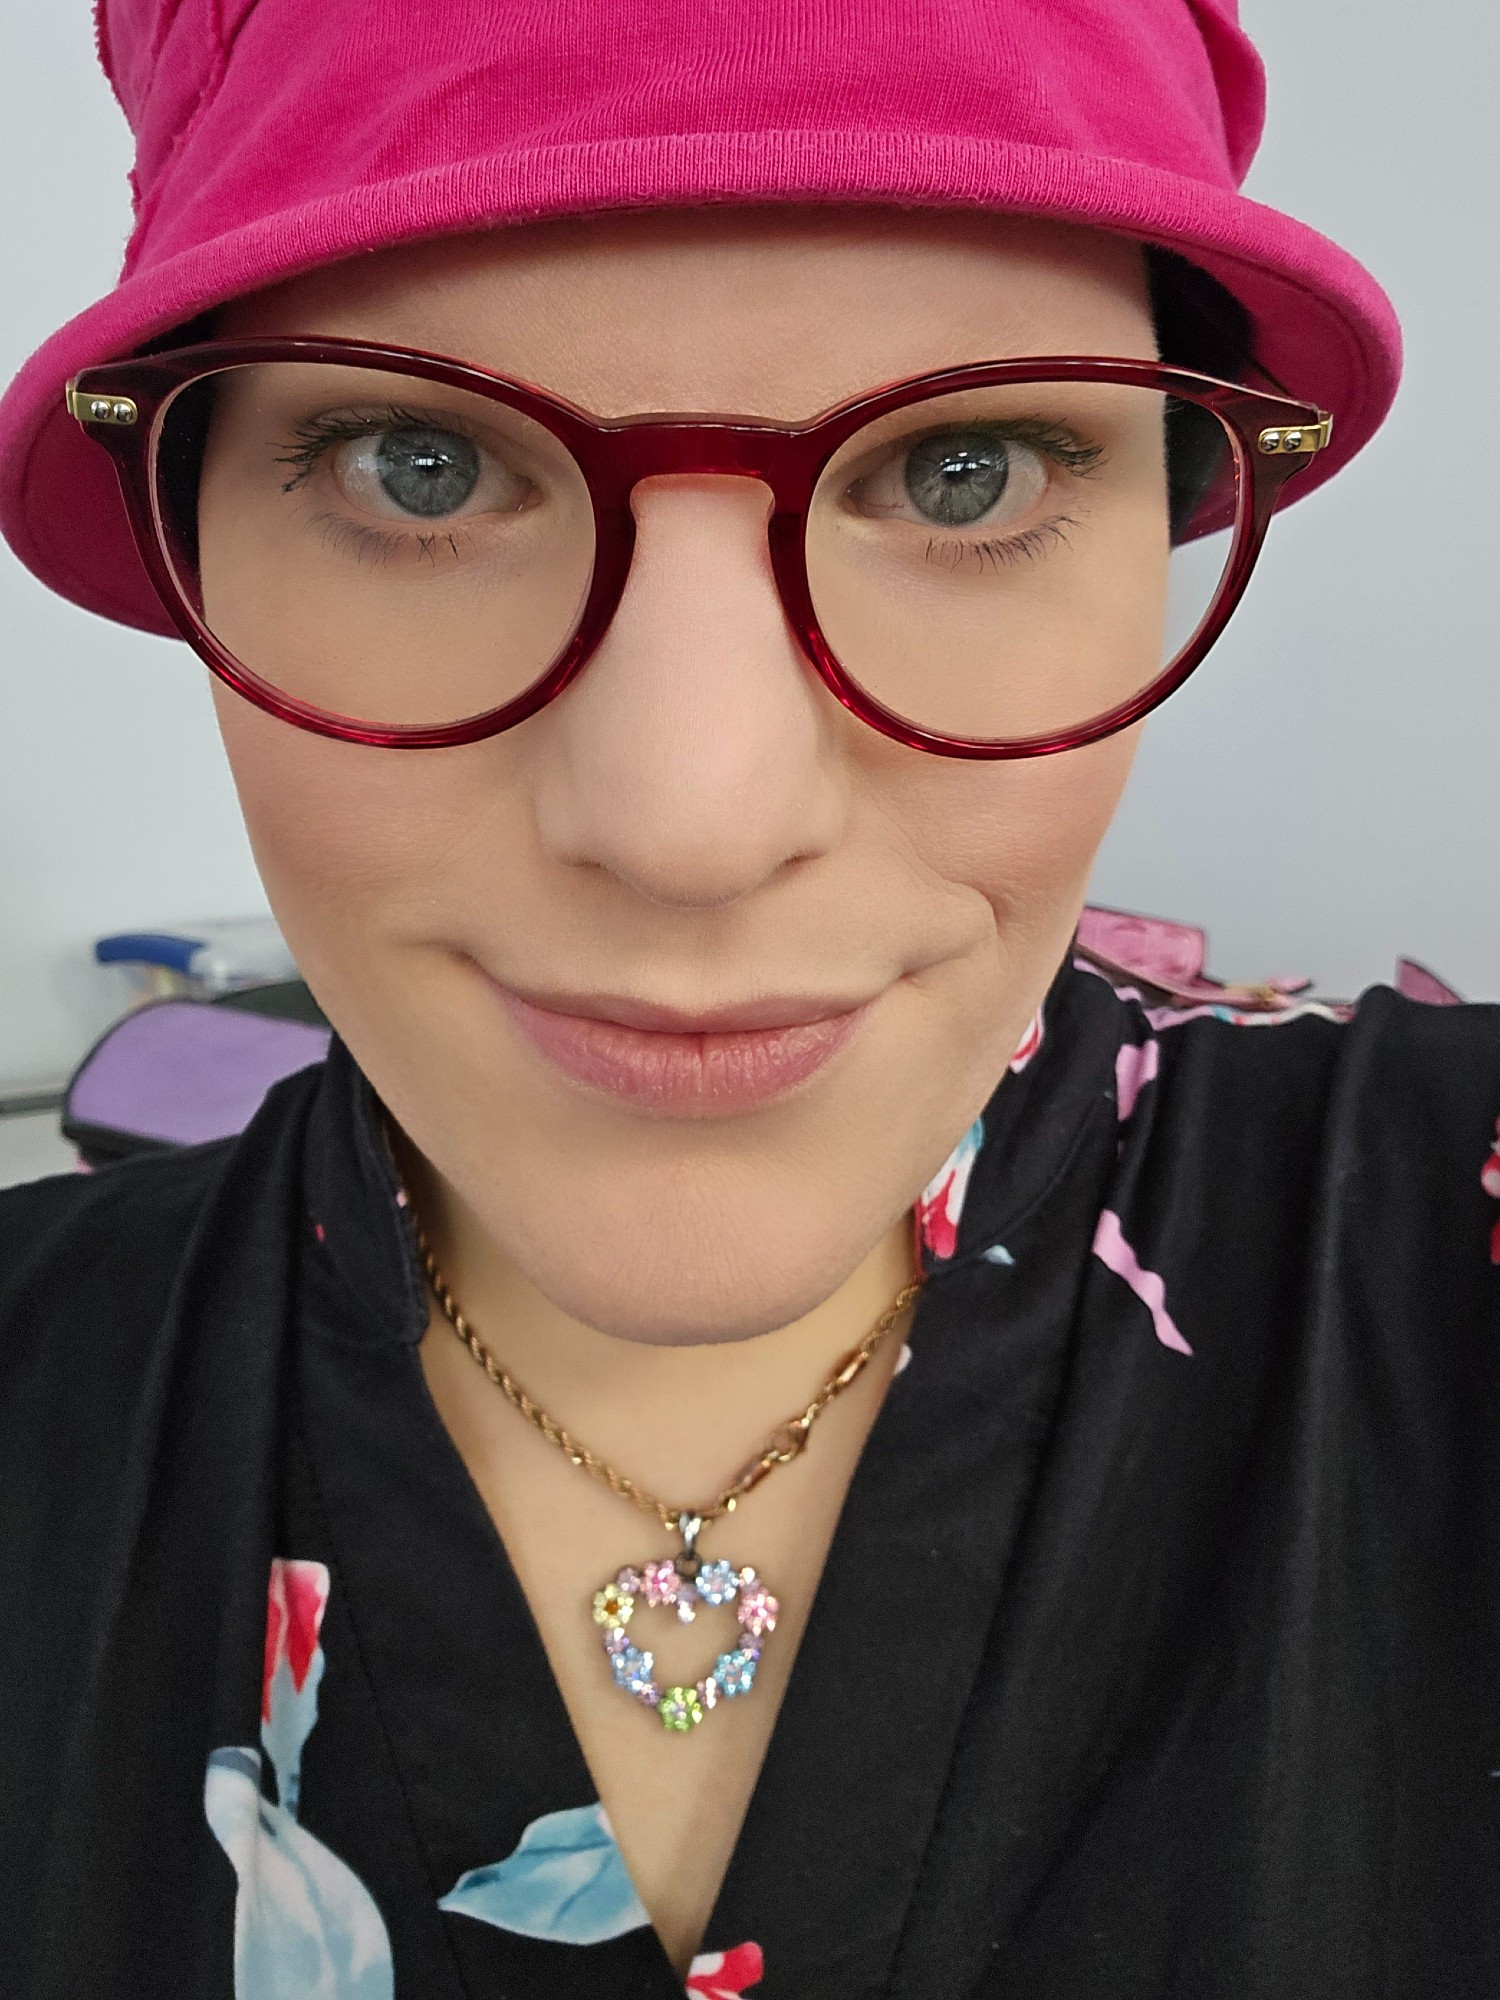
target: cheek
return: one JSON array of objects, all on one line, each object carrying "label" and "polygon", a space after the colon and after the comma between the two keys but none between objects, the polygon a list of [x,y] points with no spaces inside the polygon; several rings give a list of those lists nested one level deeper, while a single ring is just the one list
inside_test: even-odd
[{"label": "cheek", "polygon": [[1130,771],[1142,724],[1099,743],[1050,757],[995,764],[930,761],[936,768],[910,769],[906,786],[889,801],[908,841],[930,873],[990,906],[1002,952],[1011,957],[1033,936],[1039,945],[1064,947],[1085,893],[1094,857],[1114,815]]},{"label": "cheek", "polygon": [[[353,947],[364,979],[379,965],[378,944],[402,929],[402,914],[423,899],[423,883],[456,857],[483,814],[466,778],[464,753],[385,751],[334,741],[288,726],[215,683],[214,696],[219,725],[257,863],[272,907],[303,972],[317,990],[335,992]],[[483,805],[492,817],[504,788],[487,787]]]},{"label": "cheek", "polygon": [[379,812],[357,750],[278,723],[215,682],[213,694],[219,725],[250,839],[265,886],[285,930],[303,929],[302,916],[320,907],[340,908],[351,890],[358,897],[362,876],[384,865],[382,847],[369,839]]}]

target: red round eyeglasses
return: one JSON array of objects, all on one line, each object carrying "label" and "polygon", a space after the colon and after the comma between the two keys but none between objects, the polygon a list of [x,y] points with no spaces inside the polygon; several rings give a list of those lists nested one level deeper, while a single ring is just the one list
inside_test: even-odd
[{"label": "red round eyeglasses", "polygon": [[[640,482],[668,474],[750,477],[769,488],[768,555],[785,618],[813,672],[851,715],[909,748],[957,758],[1018,759],[1084,746],[1141,720],[1201,664],[1244,592],[1284,485],[1328,442],[1332,419],[1313,405],[1142,360],[1065,356],[972,363],[898,381],[792,425],[739,416],[650,414],[603,421],[536,387],[420,350],[355,340],[286,338],[203,343],[88,369],[68,385],[68,410],[113,457],[138,552],[174,625],[216,676],[258,707],[302,729],[369,746],[422,749],[475,742],[525,721],[567,688],[598,649],[625,591],[638,529],[631,501]],[[199,547],[200,496],[232,495],[236,530],[228,552]]]}]

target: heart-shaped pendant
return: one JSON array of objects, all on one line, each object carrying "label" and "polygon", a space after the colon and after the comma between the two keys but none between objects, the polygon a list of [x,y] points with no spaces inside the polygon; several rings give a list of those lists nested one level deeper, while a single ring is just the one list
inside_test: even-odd
[{"label": "heart-shaped pendant", "polygon": [[[736,1698],[752,1691],[765,1636],[775,1629],[780,1604],[751,1566],[736,1569],[724,1559],[706,1563],[694,1552],[702,1518],[683,1514],[677,1524],[684,1546],[682,1554],[624,1568],[593,1597],[593,1619],[602,1629],[604,1648],[617,1686],[656,1712],[667,1731],[682,1733],[694,1729],[721,1699]],[[739,1644],[718,1656],[711,1672],[694,1684],[662,1688],[654,1677],[654,1657],[631,1641],[626,1628],[642,1605],[673,1610],[681,1623],[693,1623],[700,1605],[733,1605],[740,1630]]]}]

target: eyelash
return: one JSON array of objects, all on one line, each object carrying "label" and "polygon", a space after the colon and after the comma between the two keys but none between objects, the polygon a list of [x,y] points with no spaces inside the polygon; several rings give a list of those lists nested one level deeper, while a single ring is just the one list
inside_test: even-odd
[{"label": "eyelash", "polygon": [[1067,530],[1079,526],[1078,521],[1071,516],[1058,516],[1008,539],[975,543],[956,540],[929,539],[925,555],[926,562],[955,571],[969,557],[978,557],[982,566],[987,559],[995,569],[1024,560],[1039,560],[1051,545],[1067,542]]},{"label": "eyelash", "polygon": [[[383,430],[432,425],[434,418],[393,405],[373,418],[314,417],[295,427],[291,445],[276,454],[276,462],[293,468],[293,476],[282,484],[287,495],[305,484],[330,449],[339,444],[379,435]],[[1042,557],[1050,546],[1067,540],[1066,530],[1079,524],[1069,516],[1059,516],[1017,536],[982,542],[929,538],[924,560],[953,571],[970,557],[995,568]],[[435,562],[438,545],[445,542],[455,558],[459,552],[453,536],[397,534],[327,515],[319,522],[325,535],[352,549],[360,560],[379,565],[416,539],[419,558]],[[1054,460],[1077,478],[1092,475],[1106,455],[1102,446],[1082,442],[1075,434],[1052,425],[1017,423],[998,434]],[[444,427],[465,435],[459,423],[444,418]]]},{"label": "eyelash", "polygon": [[292,441],[275,455],[275,463],[293,468],[293,476],[284,483],[282,491],[289,494],[305,484],[327,453],[338,444],[375,437],[386,431],[407,428],[440,428],[465,437],[469,435],[460,420],[448,415],[438,416],[392,405],[377,415],[365,417],[317,416],[293,427]]},{"label": "eyelash", "polygon": [[[1025,560],[1039,560],[1051,546],[1067,540],[1067,530],[1080,525],[1073,516],[1059,515],[1016,536],[979,542],[929,537],[924,561],[955,572],[970,557],[997,568]],[[1107,458],[1104,446],[1082,440],[1075,432],[1044,423],[1022,421],[994,427],[994,434],[1008,442],[1019,444],[1054,462],[1076,478],[1089,478]],[[908,450],[923,440],[919,437],[905,442]]]},{"label": "eyelash", "polygon": [[380,566],[399,554],[415,553],[416,559],[437,564],[439,548],[446,548],[456,561],[460,556],[459,540],[451,533],[417,532],[396,533],[377,529],[331,513],[315,516],[312,524],[330,547],[351,553],[362,565],[373,568]]},{"label": "eyelash", "polygon": [[[447,415],[441,418],[392,405],[373,417],[317,416],[295,426],[290,444],[276,453],[276,462],[293,468],[293,476],[283,483],[282,492],[289,495],[307,482],[328,452],[339,444],[377,436],[385,431],[407,427],[440,427],[461,436],[469,435],[458,420]],[[414,549],[417,560],[437,564],[439,548],[445,547],[456,561],[460,554],[457,538],[451,533],[381,530],[333,513],[323,513],[313,523],[329,546],[349,552],[363,565],[377,567]]]},{"label": "eyelash", "polygon": [[997,426],[996,434],[1007,441],[1021,444],[1056,462],[1076,476],[1087,477],[1095,471],[1106,456],[1103,445],[1085,442],[1072,430],[1036,421],[1023,421]]}]

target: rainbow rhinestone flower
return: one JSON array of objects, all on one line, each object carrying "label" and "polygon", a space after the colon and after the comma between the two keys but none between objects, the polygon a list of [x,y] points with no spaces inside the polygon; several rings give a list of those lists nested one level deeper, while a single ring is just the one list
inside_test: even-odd
[{"label": "rainbow rhinestone flower", "polygon": [[[692,1731],[723,1700],[742,1697],[754,1689],[765,1635],[775,1630],[780,1607],[778,1601],[750,1565],[737,1570],[728,1560],[700,1561],[692,1548],[697,1523],[684,1530],[685,1554],[624,1568],[593,1597],[593,1613],[616,1686],[656,1713],[663,1727],[676,1735]],[[652,1609],[672,1611],[682,1623],[692,1622],[703,1607],[733,1607],[740,1632],[736,1645],[719,1654],[711,1671],[695,1683],[661,1687],[654,1678],[654,1654],[634,1643],[625,1628],[633,1618]]]},{"label": "rainbow rhinestone flower", "polygon": [[716,1663],[713,1678],[724,1695],[731,1698],[750,1693],[753,1688],[758,1662],[758,1655],[741,1646],[728,1653],[721,1654]]},{"label": "rainbow rhinestone flower", "polygon": [[653,1607],[674,1606],[677,1601],[682,1581],[673,1558],[647,1563],[644,1572],[644,1588],[647,1603]]},{"label": "rainbow rhinestone flower", "polygon": [[707,1604],[718,1607],[732,1600],[740,1587],[740,1577],[728,1561],[720,1560],[702,1564],[694,1583],[697,1594]]},{"label": "rainbow rhinestone flower", "polygon": [[[775,1629],[779,1608],[778,1601],[760,1580],[744,1581],[738,1594],[737,1617],[742,1628],[756,1637]],[[754,1576],[747,1571],[747,1577]]]},{"label": "rainbow rhinestone flower", "polygon": [[622,1588],[617,1581],[596,1591],[593,1598],[593,1618],[595,1623],[607,1629],[621,1629],[630,1621],[635,1609],[635,1599],[632,1593]]},{"label": "rainbow rhinestone flower", "polygon": [[628,1643],[612,1654],[612,1667],[617,1685],[638,1699],[648,1699],[653,1707],[660,1699],[660,1691],[653,1679],[654,1658],[652,1654]]},{"label": "rainbow rhinestone flower", "polygon": [[702,1721],[705,1711],[697,1687],[674,1686],[665,1692],[658,1705],[658,1711],[665,1727],[670,1731],[681,1733],[693,1729]]}]

